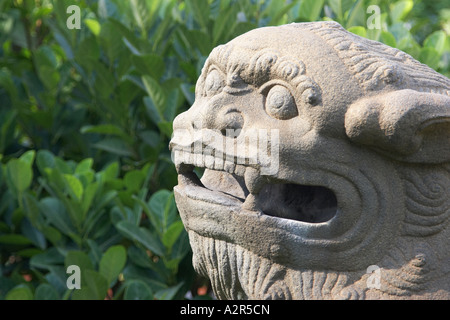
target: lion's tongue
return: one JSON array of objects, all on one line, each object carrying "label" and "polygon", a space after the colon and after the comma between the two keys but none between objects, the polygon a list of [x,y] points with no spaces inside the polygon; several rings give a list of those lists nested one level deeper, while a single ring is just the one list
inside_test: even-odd
[{"label": "lion's tongue", "polygon": [[219,191],[233,196],[244,200],[247,196],[249,192],[245,184],[244,178],[240,176],[222,171],[217,171],[206,169],[201,179],[201,181],[205,187],[211,190],[215,191]]}]

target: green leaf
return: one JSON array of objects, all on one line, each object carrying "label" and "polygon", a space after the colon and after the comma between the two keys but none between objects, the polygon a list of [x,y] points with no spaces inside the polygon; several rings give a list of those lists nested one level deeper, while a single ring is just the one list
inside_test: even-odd
[{"label": "green leaf", "polygon": [[41,249],[33,248],[28,248],[20,250],[17,251],[17,255],[22,257],[29,258],[33,257],[35,255],[39,254],[43,252]]},{"label": "green leaf", "polygon": [[184,226],[181,220],[178,220],[170,225],[167,229],[163,236],[162,241],[166,248],[171,249],[183,230],[184,230]]},{"label": "green leaf", "polygon": [[236,7],[232,7],[227,9],[226,11],[219,15],[213,26],[213,45],[217,45],[220,39],[223,39],[233,28],[236,21],[236,16],[239,9],[236,5]]},{"label": "green leaf", "polygon": [[440,30],[434,32],[427,37],[424,42],[424,47],[429,47],[433,48],[437,51],[439,55],[443,54],[445,48],[445,44],[447,36],[444,31]]},{"label": "green leaf", "polygon": [[70,44],[63,34],[56,29],[55,27],[51,27],[52,33],[54,37],[57,42],[61,47],[64,51],[65,55],[66,55],[67,59],[72,60],[74,57],[73,51],[71,46]]},{"label": "green leaf", "polygon": [[25,218],[22,221],[21,226],[21,230],[23,235],[33,242],[34,245],[39,248],[44,250],[46,247],[46,243],[45,236],[36,228],[30,223],[29,219]]},{"label": "green leaf", "polygon": [[129,258],[132,263],[138,266],[147,269],[153,269],[155,264],[147,254],[145,249],[139,248],[133,245],[129,247],[128,246],[127,254]]},{"label": "green leaf", "polygon": [[93,160],[92,158],[88,158],[84,159],[76,165],[75,174],[81,174],[85,172],[88,172],[92,170]]},{"label": "green leaf", "polygon": [[124,180],[126,188],[130,191],[134,192],[138,192],[142,187],[142,185],[145,179],[145,176],[141,171],[137,170],[132,170],[134,171],[127,172],[124,177]]},{"label": "green leaf", "polygon": [[94,240],[88,239],[87,242],[90,250],[88,255],[91,260],[95,264],[93,265],[98,266],[100,262],[102,256],[102,252],[99,246]]},{"label": "green leaf", "polygon": [[187,0],[186,3],[187,6],[193,14],[193,15],[195,19],[204,30],[207,30],[208,26],[209,15],[210,11],[210,7],[207,0]]},{"label": "green leaf", "polygon": [[54,168],[55,166],[55,159],[54,155],[50,152],[46,150],[39,150],[37,153],[36,162],[37,166],[39,169],[42,175],[45,175],[45,168]]},{"label": "green leaf", "polygon": [[60,265],[64,263],[64,257],[60,254],[56,248],[57,247],[53,247],[48,249],[42,253],[40,254],[34,255],[30,260],[30,265],[32,268],[36,268],[49,270],[56,265]]},{"label": "green leaf", "polygon": [[126,136],[125,132],[119,127],[115,125],[111,124],[102,124],[100,125],[96,125],[94,126],[90,125],[82,127],[80,131],[82,133],[94,133],[110,135],[122,136]]},{"label": "green leaf", "polygon": [[[117,57],[119,57],[120,53],[124,50],[122,39],[122,35],[116,24],[115,24],[110,20],[105,21],[107,22],[102,23],[100,32],[99,37],[101,46],[105,51],[109,61],[109,64],[112,65]],[[114,78],[112,74],[108,74],[112,81]],[[97,67],[101,66],[100,63]]]},{"label": "green leaf", "polygon": [[95,271],[91,270],[81,270],[81,289],[73,289],[72,300],[103,300],[106,296],[109,286],[108,282],[105,277],[101,274]]},{"label": "green leaf", "polygon": [[131,157],[135,156],[132,150],[128,144],[127,144],[122,140],[118,138],[106,138],[96,143],[92,146],[103,151],[104,151],[113,153],[117,155]]},{"label": "green leaf", "polygon": [[35,63],[37,67],[37,72],[40,79],[43,82],[47,89],[52,89],[56,88],[60,80],[60,75],[58,71],[57,72],[58,64],[57,59],[55,54],[51,47],[44,45],[38,48],[34,53]]},{"label": "green leaf", "polygon": [[32,168],[26,161],[19,159],[11,159],[6,165],[6,174],[10,182],[17,192],[22,192],[29,188],[31,184],[33,176]]},{"label": "green leaf", "polygon": [[[14,102],[16,99],[18,94],[17,89],[13,81],[12,76],[10,72],[7,68],[3,68],[1,69],[0,70],[0,84],[9,94],[13,100]],[[2,119],[2,126],[4,125],[9,126],[14,118],[15,118],[17,114],[15,111],[12,110],[7,112],[6,113],[6,117]],[[3,132],[3,127],[2,130]]]},{"label": "green leaf", "polygon": [[127,284],[124,295],[124,299],[127,300],[153,300],[153,295],[152,291],[148,285],[144,282],[140,280],[132,280],[127,283]]},{"label": "green leaf", "polygon": [[26,192],[25,192],[22,197],[23,209],[25,214],[34,226],[38,227],[38,228],[42,227],[42,217],[39,212],[39,203],[36,197],[30,193]]},{"label": "green leaf", "polygon": [[162,116],[158,110],[150,97],[147,96],[143,98],[144,105],[148,116],[153,123],[156,124],[160,123],[162,120]]},{"label": "green leaf", "polygon": [[360,26],[355,26],[348,28],[348,32],[349,31],[353,33],[362,37],[366,37],[366,29],[364,27]]},{"label": "green leaf", "polygon": [[132,197],[133,201],[134,200],[140,205],[146,214],[149,219],[151,223],[161,237],[163,228],[162,227],[162,215],[158,215],[151,211],[148,204],[140,198],[134,195]]},{"label": "green leaf", "polygon": [[186,39],[189,45],[188,50],[193,50],[194,52],[198,50],[202,56],[208,56],[212,49],[213,49],[211,40],[209,34],[204,31],[194,29],[192,30],[182,30],[181,32]]},{"label": "green leaf", "polygon": [[269,13],[270,20],[269,24],[271,25],[275,25],[286,24],[287,22],[287,14],[293,7],[297,5],[296,2],[286,2],[283,0],[272,0],[270,5],[268,6],[271,7],[271,5],[274,9],[271,13],[269,9]]},{"label": "green leaf", "polygon": [[113,93],[115,83],[114,82],[114,76],[103,64],[97,63],[94,70],[95,74],[94,90],[101,98],[105,99],[109,99],[111,94]]},{"label": "green leaf", "polygon": [[389,32],[387,31],[382,31],[380,37],[381,42],[382,42],[385,44],[395,48],[397,45],[395,37]]},{"label": "green leaf", "polygon": [[399,1],[392,4],[391,7],[390,13],[391,19],[394,23],[397,22],[404,20],[405,18],[409,13],[413,7],[414,4],[412,0],[402,0],[404,1]]},{"label": "green leaf", "polygon": [[366,20],[366,12],[367,8],[366,8],[364,0],[356,0],[348,12],[348,14],[346,20],[347,20],[345,26],[347,28],[352,27],[350,26],[366,25],[367,21]]},{"label": "green leaf", "polygon": [[344,15],[351,7],[354,1],[350,0],[328,0],[329,5],[333,11],[337,16],[338,20],[342,23],[343,23]]},{"label": "green leaf", "polygon": [[45,198],[41,200],[39,205],[41,213],[60,231],[67,235],[70,235],[74,233],[74,228],[71,222],[67,212],[62,202],[58,199],[48,197],[50,198]]},{"label": "green leaf", "polygon": [[324,0],[303,0],[301,3],[300,7],[299,16],[309,21],[316,21],[319,16],[324,4]]},{"label": "green leaf", "polygon": [[88,73],[97,68],[98,62],[100,55],[100,47],[97,40],[95,36],[88,36],[82,40],[77,44],[76,49],[76,55],[75,59],[77,63],[84,67]]},{"label": "green leaf", "polygon": [[51,286],[52,285],[45,283],[41,283],[36,289],[34,299],[37,300],[59,300],[59,295],[55,288]]},{"label": "green leaf", "polygon": [[130,3],[131,11],[133,15],[134,21],[139,28],[140,28],[143,35],[144,36],[146,36],[146,21],[148,16],[151,16],[148,12],[148,8],[145,1],[141,0],[130,0]]},{"label": "green leaf", "polygon": [[194,102],[195,100],[195,87],[190,84],[186,83],[185,83],[180,86],[183,93],[183,94],[188,101],[188,102],[191,106]]},{"label": "green leaf", "polygon": [[136,67],[137,71],[144,75],[149,75],[153,78],[159,80],[163,74],[165,68],[164,61],[160,55],[154,54],[149,54],[145,55],[135,55],[131,56],[132,61],[134,66]]},{"label": "green leaf", "polygon": [[84,22],[86,25],[95,36],[97,36],[100,34],[101,28],[100,24],[97,20],[91,19],[85,19]]},{"label": "green leaf", "polygon": [[89,270],[93,270],[94,268],[92,262],[88,256],[87,254],[82,251],[76,250],[72,250],[67,253],[64,263],[64,264],[66,268],[70,266],[71,265],[75,265],[79,267],[82,275],[85,271]]},{"label": "green leaf", "polygon": [[28,286],[24,284],[20,284],[15,287],[8,292],[6,296],[6,300],[33,300],[33,294],[31,290]]},{"label": "green leaf", "polygon": [[123,41],[126,46],[130,51],[132,53],[135,55],[142,55],[141,51],[139,50],[135,44],[130,41],[127,37],[123,37]]},{"label": "green leaf", "polygon": [[149,145],[150,147],[155,148],[159,145],[160,141],[160,136],[157,132],[150,130],[146,130],[139,133],[139,137],[141,138],[143,142]]},{"label": "green leaf", "polygon": [[436,70],[439,66],[440,56],[437,50],[433,48],[429,47],[425,47],[421,49],[419,58],[418,60],[432,68]]},{"label": "green leaf", "polygon": [[172,300],[184,284],[184,282],[181,282],[177,284],[177,285],[169,287],[165,289],[159,290],[159,291],[155,293],[155,298],[157,298],[159,300]]},{"label": "green leaf", "polygon": [[98,14],[100,18],[105,19],[112,17],[117,13],[117,8],[115,3],[109,0],[99,0],[98,3]]},{"label": "green leaf", "polygon": [[144,247],[153,252],[157,255],[162,256],[164,255],[164,248],[157,236],[153,235],[149,230],[137,226],[129,222],[125,221],[122,221],[116,224],[116,228],[125,236],[130,239],[136,241],[144,246]]},{"label": "green leaf", "polygon": [[[173,223],[177,216],[176,206],[174,200],[173,193],[167,190],[159,190],[152,195],[148,203],[149,211],[150,209],[151,214],[157,217],[161,224],[162,231],[165,232],[169,225]],[[148,218],[152,219],[151,217]]]},{"label": "green leaf", "polygon": [[55,228],[51,226],[47,226],[42,229],[42,232],[49,241],[54,245],[58,245],[59,242],[62,238],[62,234]]},{"label": "green leaf", "polygon": [[141,79],[151,100],[156,108],[157,111],[160,118],[163,118],[164,109],[166,104],[166,95],[163,89],[156,80],[149,76],[143,76]]},{"label": "green leaf", "polygon": [[17,245],[25,245],[33,243],[29,240],[29,239],[22,235],[18,234],[7,234],[5,235],[0,235],[0,243],[6,244]]},{"label": "green leaf", "polygon": [[105,182],[114,180],[118,177],[119,171],[119,166],[117,162],[114,162],[110,164],[104,169],[98,173],[96,173],[102,177],[103,178],[98,180],[102,180]]},{"label": "green leaf", "polygon": [[75,162],[71,161],[65,161],[62,159],[58,157],[55,157],[55,166],[59,172],[66,174],[72,174],[75,168]]},{"label": "green leaf", "polygon": [[34,150],[30,150],[21,155],[19,159],[24,161],[27,165],[31,167],[33,164],[35,157],[36,154]]},{"label": "green leaf", "polygon": [[119,275],[122,271],[125,265],[126,261],[126,257],[127,253],[124,247],[120,245],[116,245],[109,248],[103,255],[100,261],[99,267],[99,271],[107,280],[110,285],[114,280],[116,280]]},{"label": "green leaf", "polygon": [[83,195],[84,189],[82,184],[78,178],[72,175],[68,174],[63,174],[66,186],[67,189],[72,198],[72,199],[76,199],[77,201],[81,201]]},{"label": "green leaf", "polygon": [[167,98],[166,105],[165,109],[163,114],[165,119],[169,122],[172,123],[177,114],[176,113],[178,105],[179,97],[180,90],[177,88],[173,88],[175,89],[170,90]]},{"label": "green leaf", "polygon": [[96,195],[99,188],[99,183],[95,182],[88,185],[85,190],[81,204],[83,213],[83,218],[85,218],[86,214],[89,210]]},{"label": "green leaf", "polygon": [[[6,109],[0,111],[1,122],[0,127],[0,154],[5,151],[6,147],[8,147],[12,142],[14,138],[14,134],[16,125],[17,110],[4,110]],[[0,87],[8,89],[7,86],[9,84],[13,87],[9,90],[16,90],[13,83],[11,79],[12,77],[8,74],[4,73],[0,69]],[[14,95],[10,93],[12,100],[15,101],[15,96],[17,94],[15,91]],[[6,86],[4,82],[9,82]],[[8,80],[4,79],[7,78]]]},{"label": "green leaf", "polygon": [[182,230],[180,234],[173,245],[172,246],[171,251],[170,258],[179,262],[184,258],[189,251],[190,247],[188,233]]}]

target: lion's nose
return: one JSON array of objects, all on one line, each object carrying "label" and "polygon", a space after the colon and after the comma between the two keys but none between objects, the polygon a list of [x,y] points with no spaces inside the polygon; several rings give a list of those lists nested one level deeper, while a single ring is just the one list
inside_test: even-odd
[{"label": "lion's nose", "polygon": [[225,136],[232,138],[234,138],[238,136],[244,126],[244,118],[241,112],[237,110],[233,109],[228,109],[225,113],[216,124],[218,130]]},{"label": "lion's nose", "polygon": [[188,111],[185,111],[177,116],[174,120],[173,123],[173,129],[174,131],[182,129],[187,129],[189,130],[193,128],[192,122],[189,115]]}]

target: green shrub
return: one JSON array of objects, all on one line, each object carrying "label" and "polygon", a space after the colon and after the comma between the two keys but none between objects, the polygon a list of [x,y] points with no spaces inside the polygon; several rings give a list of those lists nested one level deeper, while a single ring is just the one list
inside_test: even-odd
[{"label": "green shrub", "polygon": [[[450,43],[450,11],[443,2],[367,0],[243,0],[188,0],[184,1],[108,0],[0,0],[0,299],[183,299],[188,292],[196,297],[198,288],[206,283],[193,272],[188,239],[175,206],[172,190],[177,178],[168,148],[173,118],[193,104],[194,86],[206,57],[214,47],[254,28],[287,23],[321,20],[336,20],[353,33],[397,47],[449,77]],[[77,265],[81,270],[81,290],[67,288],[67,267]],[[70,15],[66,10],[73,3],[81,8],[81,29],[68,29],[66,22]],[[370,5],[379,5],[381,29],[369,29],[367,22],[372,13],[366,11]]]}]

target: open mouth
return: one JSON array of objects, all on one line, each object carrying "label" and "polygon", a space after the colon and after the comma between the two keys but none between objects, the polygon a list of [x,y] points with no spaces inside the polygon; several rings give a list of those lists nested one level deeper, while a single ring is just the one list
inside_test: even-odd
[{"label": "open mouth", "polygon": [[[173,190],[183,223],[194,241],[194,245],[202,246],[198,239],[212,239],[234,245],[281,264],[298,268],[332,268],[336,270],[359,270],[383,257],[383,251],[379,248],[389,246],[397,231],[397,226],[402,216],[389,214],[402,210],[401,203],[393,200],[395,196],[393,191],[402,188],[384,176],[377,176],[370,166],[367,173],[360,170],[351,171],[348,164],[334,162],[331,168],[328,159],[317,158],[316,163],[294,161],[295,170],[286,171],[292,163],[282,158],[276,176],[265,174],[263,164],[253,164],[226,157],[215,157],[216,153],[205,156],[188,148],[183,148],[173,144],[172,155],[178,174],[178,184]],[[391,190],[388,199],[379,196],[386,193],[385,188]],[[195,173],[204,170],[203,176]]]},{"label": "open mouth", "polygon": [[[179,157],[175,156],[175,162],[179,178],[179,185],[184,186],[188,185],[197,187],[195,192],[199,193],[203,192],[214,193],[217,198],[226,196],[231,197],[244,209],[261,213],[269,216],[309,223],[321,223],[329,221],[336,215],[338,208],[337,199],[333,191],[323,186],[305,185],[294,183],[290,181],[283,181],[261,176],[258,169],[254,166],[247,166],[224,161],[223,166],[216,163],[206,164],[202,161],[186,161],[189,157]],[[196,173],[194,168],[205,169],[201,178]],[[183,158],[183,161],[177,161],[177,159]]]}]

